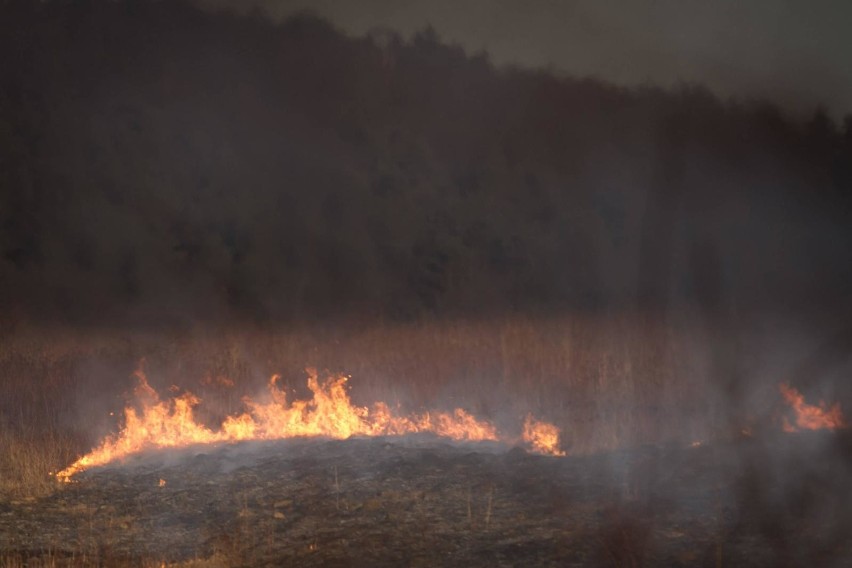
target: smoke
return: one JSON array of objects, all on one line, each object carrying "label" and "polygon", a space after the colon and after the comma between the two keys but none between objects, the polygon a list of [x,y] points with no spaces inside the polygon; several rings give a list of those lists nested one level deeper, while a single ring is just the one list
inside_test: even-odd
[{"label": "smoke", "polygon": [[[74,430],[90,445],[113,430],[132,385],[129,375],[143,357],[156,390],[166,393],[173,383],[200,396],[199,420],[215,424],[244,409],[242,395],[256,395],[273,372],[282,374],[288,392],[304,393],[304,367],[352,374],[352,402],[365,406],[379,400],[411,412],[461,407],[513,436],[528,413],[559,426],[568,455],[595,454],[608,475],[658,486],[672,449],[698,442],[706,466],[723,468],[723,524],[734,536],[742,525],[770,543],[783,542],[800,519],[826,529],[818,546],[844,546],[848,498],[849,462],[848,433],[780,438],[786,408],[777,386],[788,382],[812,404],[839,402],[848,418],[852,403],[850,381],[852,121],[839,125],[822,109],[803,119],[783,111],[801,91],[822,92],[827,77],[814,70],[795,76],[795,90],[776,90],[778,71],[762,67],[753,78],[773,90],[768,100],[725,101],[701,85],[627,87],[535,69],[502,67],[511,45],[480,38],[490,52],[472,55],[431,29],[345,34],[324,19],[304,14],[280,19],[202,10],[187,2],[0,2],[0,333],[4,341],[0,362],[9,390],[0,407],[2,425]],[[661,59],[708,48],[708,35],[662,39]],[[707,60],[678,70],[713,87],[737,84],[739,70],[706,76]],[[732,42],[746,66],[758,66],[773,43],[757,34],[752,43]],[[234,464],[256,464],[255,447],[227,449]],[[591,22],[609,21],[610,9],[582,4]],[[643,465],[633,467],[617,449],[642,447]],[[599,75],[632,85],[635,79],[610,68]],[[607,63],[595,59],[572,67],[582,75]],[[652,510],[666,501],[649,489],[643,495]],[[74,332],[60,339],[43,331],[53,326]],[[359,33],[362,22],[342,19],[337,24]],[[519,49],[522,62],[542,61]],[[628,7],[613,23],[632,18]],[[635,37],[621,46],[648,45]]]},{"label": "smoke", "polygon": [[[319,335],[376,327],[378,341],[351,340],[352,350],[324,348],[321,356],[302,355],[245,375],[298,377],[306,364],[373,378],[368,402],[383,399],[389,383],[404,383],[397,400],[477,405],[474,411],[514,425],[530,400],[554,417],[571,407],[571,443],[595,449],[703,432],[739,431],[744,423],[773,422],[779,381],[830,400],[848,401],[842,382],[852,276],[848,216],[852,183],[851,125],[838,126],[823,111],[804,121],[789,117],[771,102],[725,103],[702,87],[624,89],[607,83],[492,65],[487,55],[469,55],[428,29],[406,40],[390,31],[365,37],[346,36],[323,19],[304,14],[276,23],[258,16],[204,11],[182,2],[3,3],[3,72],[0,76],[0,142],[3,178],[0,212],[0,302],[9,331],[19,321],[112,328],[278,325],[329,325]],[[631,413],[623,430],[600,428],[627,407],[668,409],[640,427]],[[413,340],[402,360],[399,322],[441,321]],[[570,396],[549,400],[565,380],[573,383]],[[449,361],[427,370],[423,355]],[[591,385],[597,384],[613,396],[604,400]]]}]

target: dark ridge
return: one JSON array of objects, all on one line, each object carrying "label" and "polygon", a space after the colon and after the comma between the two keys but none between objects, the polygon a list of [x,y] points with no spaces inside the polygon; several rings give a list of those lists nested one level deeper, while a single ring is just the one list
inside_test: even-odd
[{"label": "dark ridge", "polygon": [[791,120],[769,101],[721,101],[701,86],[687,85],[676,91],[619,88],[591,79],[556,77],[542,71],[493,68],[486,54],[468,55],[427,29],[408,42],[388,31],[350,38],[319,18],[304,13],[277,26],[258,16],[203,12],[186,1],[0,1],[0,309],[9,317],[58,322],[159,324],[189,320],[289,321],[334,316],[399,318],[635,309],[664,310],[674,305],[694,305],[713,313],[726,309],[778,312],[849,308],[852,279],[848,223],[852,196],[852,116],[839,127],[819,108],[806,124]]}]

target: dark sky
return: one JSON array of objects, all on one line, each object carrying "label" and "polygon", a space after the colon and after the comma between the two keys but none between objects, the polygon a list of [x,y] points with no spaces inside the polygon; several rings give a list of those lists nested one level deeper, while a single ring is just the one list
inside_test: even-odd
[{"label": "dark sky", "polygon": [[[711,2],[692,0],[428,0],[256,0],[276,19],[307,7],[327,17],[350,33],[362,34],[377,26],[387,26],[408,35],[431,23],[444,40],[460,43],[470,51],[487,50],[495,62],[550,67],[575,75],[592,75],[624,85],[647,83],[667,86],[682,81],[703,83],[722,96],[770,98],[792,110],[810,113],[817,104],[823,104],[837,117],[852,111],[852,3],[845,0],[819,0],[811,2],[796,0],[715,0]],[[204,5],[246,8],[253,4],[245,0],[197,0]]]}]

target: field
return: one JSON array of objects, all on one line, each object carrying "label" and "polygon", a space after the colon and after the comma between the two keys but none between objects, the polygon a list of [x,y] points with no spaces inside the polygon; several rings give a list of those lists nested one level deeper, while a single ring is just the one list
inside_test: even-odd
[{"label": "field", "polygon": [[[454,444],[434,437],[362,438],[339,441],[297,440],[197,447],[137,455],[123,465],[84,472],[75,483],[42,498],[13,501],[0,507],[0,533],[6,542],[5,565],[234,566],[286,565],[309,566],[779,566],[840,566],[852,553],[852,539],[843,518],[851,505],[847,472],[819,465],[822,447],[850,443],[848,436],[810,433],[782,437],[778,435],[691,448],[651,448],[560,458],[537,456],[491,443]],[[802,484],[786,474],[809,462]]]},{"label": "field", "polygon": [[[112,429],[135,385],[131,373],[142,365],[153,387],[165,393],[172,384],[194,392],[204,401],[198,413],[211,421],[240,409],[241,397],[259,392],[273,373],[281,374],[287,386],[304,395],[305,367],[349,375],[353,402],[366,405],[379,400],[411,410],[461,407],[506,429],[519,428],[523,416],[532,411],[563,429],[563,445],[572,453],[584,453],[687,436],[681,442],[703,439],[705,425],[696,420],[699,406],[708,411],[707,382],[697,381],[689,359],[678,360],[676,337],[662,328],[638,333],[625,321],[610,326],[592,325],[587,321],[517,319],[494,322],[423,322],[412,324],[305,326],[286,331],[262,329],[186,329],[164,333],[16,329],[3,337],[0,367],[3,394],[0,412],[3,446],[3,492],[32,496],[53,486],[47,474],[89,449]],[[690,339],[682,334],[681,345]]]},{"label": "field", "polygon": [[[751,384],[738,406],[730,400],[731,385],[712,374],[720,368],[742,373],[743,358],[731,358],[722,334],[693,327],[656,324],[648,318],[517,318],[485,321],[304,325],[287,329],[217,328],[116,332],[15,327],[4,334],[0,366],[3,396],[0,417],[0,535],[2,564],[255,565],[287,558],[301,565],[440,564],[441,553],[467,566],[476,558],[490,565],[573,563],[580,565],[642,566],[655,559],[687,565],[745,565],[716,560],[748,557],[754,545],[762,551],[753,565],[775,565],[780,541],[819,537],[818,544],[790,560],[790,566],[850,551],[844,533],[837,534],[843,512],[831,507],[817,515],[801,499],[826,504],[843,489],[849,449],[828,434],[789,442],[781,431],[782,403],[775,384]],[[500,444],[456,445],[434,438],[270,443],[245,464],[233,455],[251,454],[245,444],[194,450],[173,461],[159,455],[81,474],[77,483],[61,484],[52,476],[119,428],[134,385],[132,373],[141,366],[158,392],[190,390],[200,398],[197,419],[212,426],[241,410],[243,396],[256,396],[275,372],[297,396],[305,396],[305,367],[349,375],[352,401],[363,406],[380,400],[404,413],[463,408],[511,438],[519,436],[524,415],[531,413],[560,427],[565,458],[535,456]],[[824,455],[832,456],[825,470],[798,472],[793,465]],[[370,540],[394,542],[388,550],[352,556]],[[754,473],[755,462],[779,455],[771,471]],[[762,407],[745,405],[755,392],[768,394]],[[143,536],[170,526],[170,539]],[[787,516],[778,525],[763,521],[780,510]],[[754,483],[762,486],[751,501],[743,500]],[[715,352],[701,346],[714,337]],[[336,523],[353,529],[348,537]]]}]

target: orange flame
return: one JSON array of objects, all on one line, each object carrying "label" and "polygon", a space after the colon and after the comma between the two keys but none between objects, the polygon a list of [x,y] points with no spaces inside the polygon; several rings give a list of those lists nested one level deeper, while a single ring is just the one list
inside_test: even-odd
[{"label": "orange flame", "polygon": [[559,443],[559,438],[560,430],[555,425],[537,420],[529,413],[525,420],[523,430],[523,440],[532,446],[534,451],[545,455],[562,456],[566,455],[565,452],[560,450]]},{"label": "orange flame", "polygon": [[[125,425],[118,434],[105,438],[98,447],[55,475],[59,480],[68,482],[74,474],[92,467],[103,465],[147,449],[182,447],[197,444],[251,440],[271,440],[307,436],[320,436],[341,439],[357,436],[400,435],[421,432],[427,432],[456,440],[480,441],[501,439],[492,423],[477,419],[459,407],[450,413],[441,412],[396,416],[385,403],[379,402],[370,409],[353,405],[346,390],[347,376],[331,377],[321,384],[315,370],[309,369],[307,385],[313,398],[288,402],[286,393],[276,386],[280,376],[276,375],[269,380],[269,401],[261,403],[247,398],[243,400],[247,411],[237,416],[228,416],[216,431],[196,422],[193,410],[201,401],[188,391],[168,401],[162,401],[140,370],[135,373],[138,382],[135,395],[141,407],[141,413],[131,406],[125,408]],[[552,455],[565,455],[558,450],[559,430],[554,426],[528,417],[524,429],[524,440],[537,452]]]},{"label": "orange flame", "polygon": [[845,424],[839,403],[835,403],[829,409],[822,400],[817,407],[806,403],[802,394],[794,388],[783,383],[778,387],[786,401],[793,409],[795,413],[795,425],[791,424],[785,416],[783,423],[783,427],[786,432],[794,432],[802,430],[834,429],[843,428]]}]

